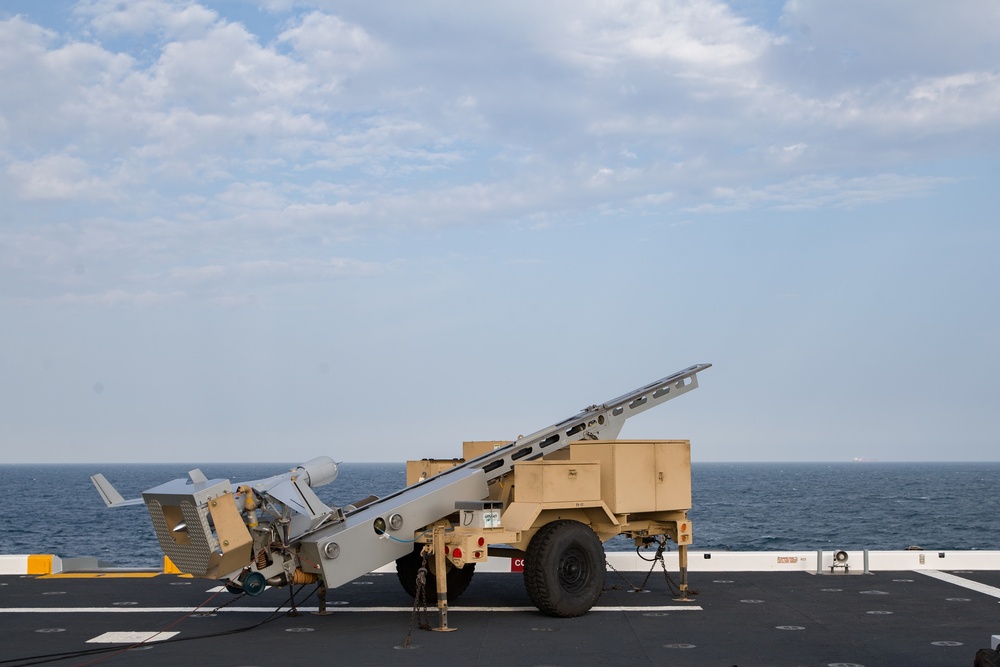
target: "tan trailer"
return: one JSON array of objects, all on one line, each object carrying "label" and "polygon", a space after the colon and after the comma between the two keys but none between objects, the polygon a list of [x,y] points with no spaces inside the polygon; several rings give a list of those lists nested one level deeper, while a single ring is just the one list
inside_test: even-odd
[{"label": "tan trailer", "polygon": [[[429,590],[445,591],[447,600],[455,600],[470,583],[476,563],[485,562],[490,554],[523,556],[525,587],[533,603],[547,615],[570,617],[586,613],[598,599],[605,584],[604,542],[618,535],[626,535],[640,547],[659,539],[669,539],[679,545],[682,565],[692,538],[692,525],[686,513],[691,509],[690,442],[685,440],[581,440],[540,459],[515,463],[512,471],[490,482],[487,500],[459,503],[456,513],[415,534],[416,550],[396,561],[399,579],[410,595],[418,595],[417,575],[422,564],[427,563]],[[407,482],[411,485],[465,462],[461,459],[427,459],[407,462]],[[510,441],[482,443],[466,442],[463,454],[474,459],[487,448]],[[434,576],[444,561],[447,574],[443,582]],[[682,597],[687,592],[686,567],[681,576]]]}]

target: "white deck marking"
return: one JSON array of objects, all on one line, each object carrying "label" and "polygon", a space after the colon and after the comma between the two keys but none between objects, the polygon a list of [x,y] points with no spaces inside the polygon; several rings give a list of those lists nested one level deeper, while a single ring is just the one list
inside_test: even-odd
[{"label": "white deck marking", "polygon": [[[227,607],[219,609],[204,607],[194,609],[182,607],[50,607],[46,608],[0,608],[0,613],[36,613],[40,614],[97,613],[131,614],[142,613],[202,614],[207,613],[273,613],[275,609],[266,607]],[[644,612],[703,611],[701,606],[594,606],[590,612]],[[451,606],[448,611],[457,612],[515,612],[538,611],[534,606],[513,606],[509,607],[493,606]],[[333,606],[326,609],[331,613],[412,612],[412,606],[388,607],[363,607]],[[318,607],[300,607],[296,608],[300,612],[318,612]],[[431,605],[428,611],[432,613],[437,609]]]},{"label": "white deck marking", "polygon": [[1000,588],[994,587],[948,573],[932,570],[916,570],[915,572],[965,588],[991,596],[996,598],[1000,598]]},{"label": "white deck marking", "polygon": [[87,643],[101,643],[134,644],[164,641],[180,633],[175,632],[123,631],[118,632],[106,632],[94,638],[87,640]]}]

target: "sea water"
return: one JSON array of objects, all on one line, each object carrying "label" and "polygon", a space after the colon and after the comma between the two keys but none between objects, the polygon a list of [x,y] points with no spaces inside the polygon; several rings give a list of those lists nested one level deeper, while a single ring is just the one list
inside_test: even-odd
[{"label": "sea water", "polygon": [[[895,550],[918,546],[931,550],[997,549],[1000,524],[1000,463],[855,463],[696,463],[692,464],[694,548],[699,550],[778,551],[855,549]],[[91,556],[119,567],[160,567],[163,559],[143,505],[106,509],[88,477],[101,471],[126,498],[138,497],[141,492],[169,480],[186,477],[189,470],[199,467],[207,477],[230,479],[234,484],[288,471],[293,464],[0,465],[0,491],[3,495],[3,520],[0,529],[0,554],[50,553],[63,557]],[[338,507],[371,495],[384,496],[405,486],[404,464],[342,463],[337,481],[315,491],[326,504]],[[630,541],[618,537],[607,544],[609,550],[632,549]]]}]

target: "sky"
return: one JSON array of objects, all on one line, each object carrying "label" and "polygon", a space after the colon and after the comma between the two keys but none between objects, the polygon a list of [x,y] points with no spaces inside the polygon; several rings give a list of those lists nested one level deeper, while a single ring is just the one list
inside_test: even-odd
[{"label": "sky", "polygon": [[696,363],[711,363],[697,389],[627,422],[621,438],[690,438],[693,461],[1000,461],[1000,5],[993,1],[731,0],[356,3],[327,0],[51,0],[1,0],[0,5],[0,458],[7,463],[302,461],[325,454],[346,462],[459,456],[462,442],[523,436]]}]

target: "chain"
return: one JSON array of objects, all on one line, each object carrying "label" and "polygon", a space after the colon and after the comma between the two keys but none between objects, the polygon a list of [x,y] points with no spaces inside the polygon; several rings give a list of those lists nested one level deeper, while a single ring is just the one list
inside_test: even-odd
[{"label": "chain", "polygon": [[[680,596],[682,594],[680,588],[672,579],[666,567],[664,559],[660,555],[658,559],[664,574],[664,577],[671,594]],[[647,576],[647,580],[652,572],[652,568]],[[695,594],[697,593],[690,590],[691,594]]]},{"label": "chain", "polygon": [[[645,586],[653,572],[657,561],[660,563],[668,589],[674,595],[682,595],[680,588],[672,579],[666,567],[665,560],[663,557],[663,553],[667,545],[667,540],[664,538],[660,538],[658,548],[653,560],[653,565],[647,575],[642,585]],[[689,591],[693,595],[698,593],[695,591]]]},{"label": "chain", "polygon": [[[609,562],[606,561],[607,566],[621,578],[629,587],[634,592],[641,592],[646,590],[646,586],[658,562],[662,568],[667,586],[672,595],[681,595],[680,588],[672,579],[667,569],[663,555],[667,545],[667,541],[661,538],[658,542],[658,547],[655,555],[651,560],[652,565],[639,586],[634,585],[620,572]],[[619,585],[604,587],[604,590],[622,590],[623,587]],[[697,591],[688,589],[689,595],[697,595]]]},{"label": "chain", "polygon": [[[619,571],[606,559],[606,565],[626,583],[633,592],[643,592],[655,566],[657,560],[663,562],[662,554],[664,549],[664,543],[660,542],[659,547],[655,556],[651,562],[653,563],[649,571],[642,582],[638,587],[633,584]],[[604,587],[604,590],[621,590],[624,588],[619,585]]]},{"label": "chain", "polygon": [[430,630],[431,628],[427,611],[426,592],[426,585],[428,572],[427,563],[427,554],[422,552],[422,561],[416,577],[416,586],[413,605],[407,633],[402,646],[409,649],[414,621],[418,619],[417,628],[424,630]]},{"label": "chain", "polygon": [[[623,574],[616,569],[610,562],[606,560],[606,565],[626,583],[628,587],[634,590],[639,590],[634,587]],[[604,591],[615,590],[623,590],[624,587],[620,585],[610,585],[603,588]]]},{"label": "chain", "polygon": [[[665,565],[665,561],[663,557],[663,553],[666,547],[666,539],[662,538],[658,540],[658,547],[655,555],[653,559],[653,563],[650,569],[642,583],[640,588],[644,590],[647,583],[655,567],[657,561],[660,562],[665,574],[667,573]],[[672,593],[676,593],[672,581],[668,575],[666,575],[668,586]]]},{"label": "chain", "polygon": [[[679,587],[672,579],[665,566],[665,562],[661,560],[661,566],[663,570],[665,579],[667,582],[668,586],[674,594],[680,595],[684,596]],[[700,593],[697,589],[687,588],[687,595],[696,596]]]}]

